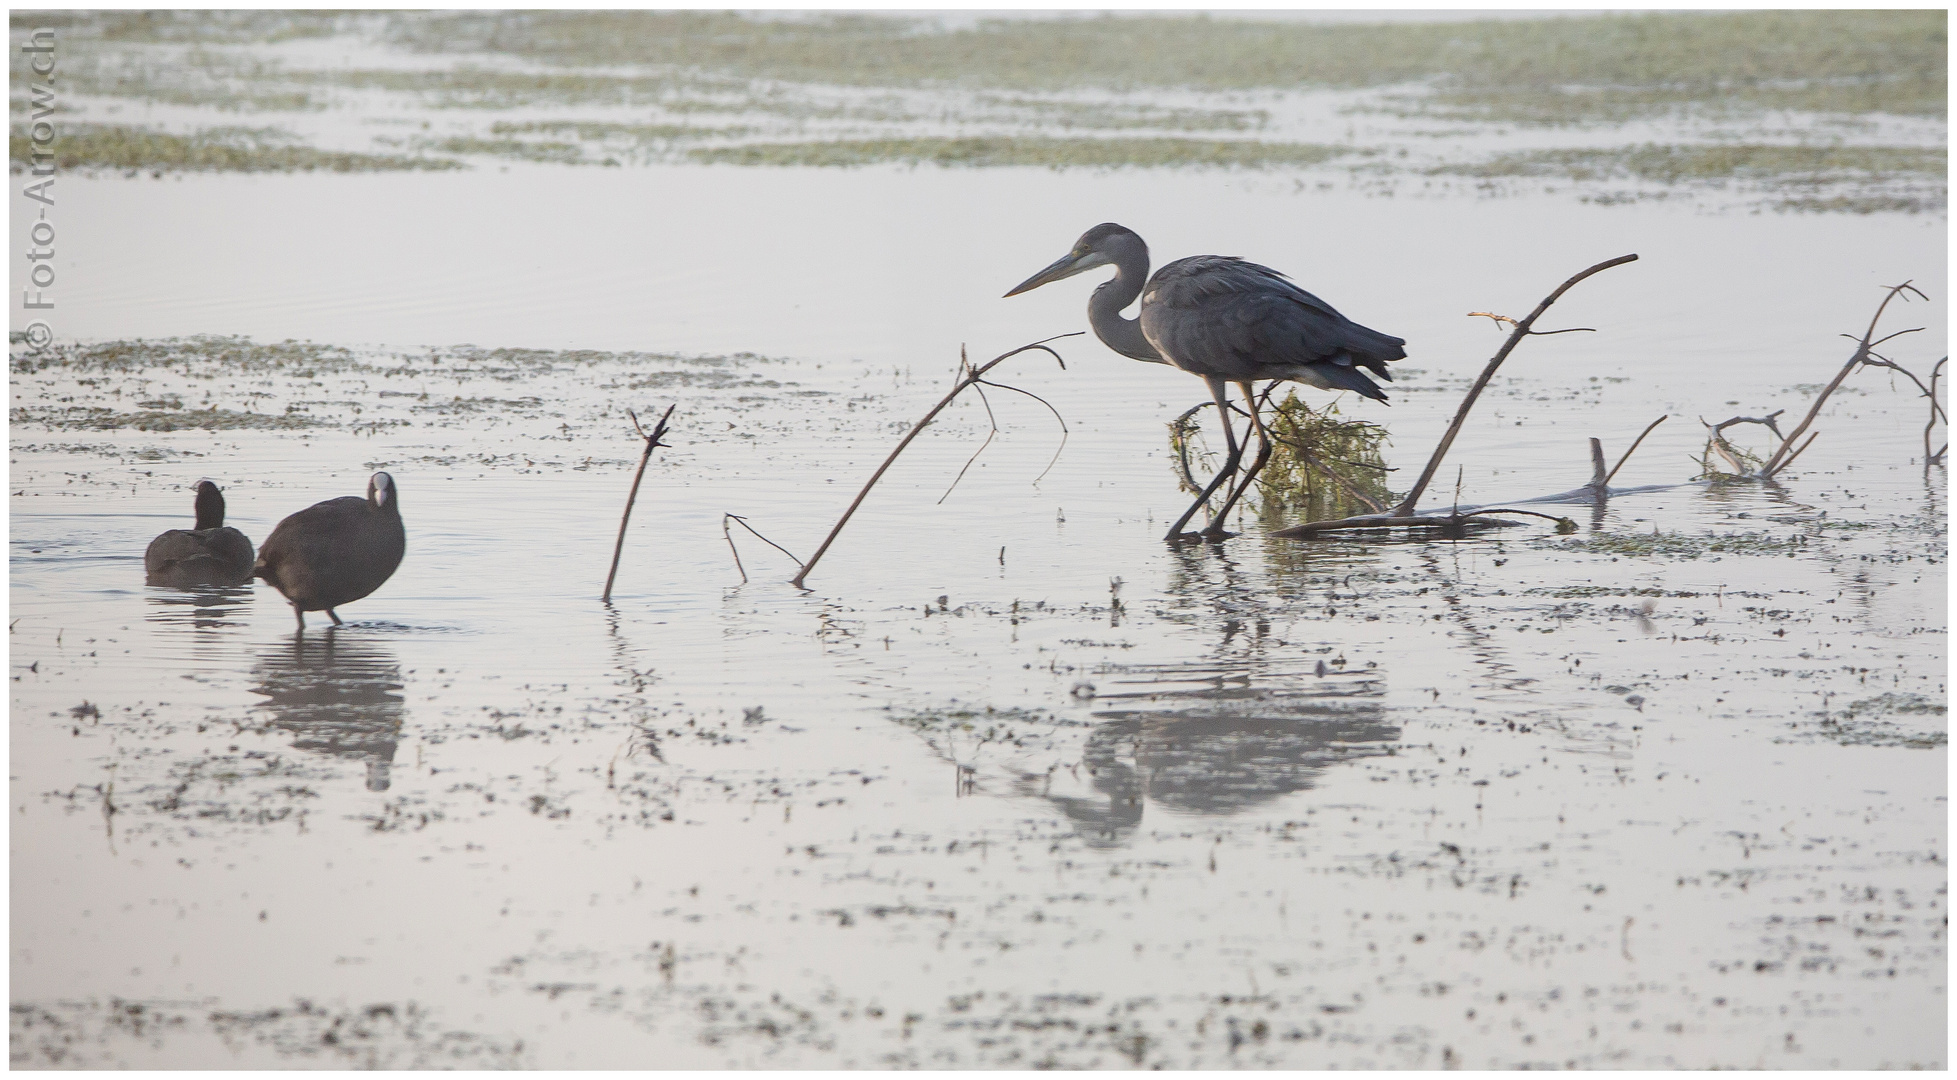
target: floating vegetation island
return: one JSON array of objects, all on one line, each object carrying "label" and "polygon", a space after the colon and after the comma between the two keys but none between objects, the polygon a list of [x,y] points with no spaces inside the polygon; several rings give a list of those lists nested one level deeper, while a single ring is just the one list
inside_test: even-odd
[{"label": "floating vegetation island", "polygon": [[[60,165],[145,172],[465,169],[488,161],[609,166],[699,162],[738,165],[1279,169],[1328,173],[1384,195],[1407,183],[1494,195],[1518,187],[1571,191],[1600,206],[1682,195],[1711,202],[1807,212],[1941,212],[1946,200],[1947,14],[1941,10],[1677,12],[1467,21],[1362,24],[1147,14],[948,22],[932,17],[821,14],[782,20],[721,12],[54,12],[16,18],[14,38],[43,26],[62,33]],[[277,127],[139,126],[93,122],[129,101],[264,115]],[[30,105],[17,48],[12,162],[23,168]],[[347,42],[340,64],[321,63],[288,43],[327,37]],[[560,115],[479,121],[477,115],[521,108]],[[375,133],[372,124],[414,124],[410,135]],[[739,121],[709,127],[690,122],[702,112]],[[356,125],[319,120],[354,114]]]}]

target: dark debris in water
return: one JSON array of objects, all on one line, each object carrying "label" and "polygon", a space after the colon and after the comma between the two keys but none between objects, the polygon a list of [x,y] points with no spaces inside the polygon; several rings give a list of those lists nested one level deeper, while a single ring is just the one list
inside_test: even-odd
[{"label": "dark debris in water", "polygon": [[331,1069],[494,1069],[523,1066],[521,1040],[496,1039],[444,1026],[429,1009],[413,1001],[376,1003],[351,1007],[322,1005],[300,998],[287,1005],[246,1011],[214,1008],[208,1003],[128,1000],[112,997],[104,1001],[13,1002],[10,1012],[10,1063],[14,1068],[119,1069],[165,1042],[208,1041],[223,1060],[289,1068],[299,1063]]}]

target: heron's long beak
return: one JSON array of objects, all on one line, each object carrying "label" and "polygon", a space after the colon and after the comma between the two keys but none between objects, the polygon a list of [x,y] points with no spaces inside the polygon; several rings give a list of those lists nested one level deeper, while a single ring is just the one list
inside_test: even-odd
[{"label": "heron's long beak", "polygon": [[1006,293],[1004,297],[1011,297],[1048,283],[1066,278],[1090,268],[1088,256],[1078,256],[1070,252]]}]

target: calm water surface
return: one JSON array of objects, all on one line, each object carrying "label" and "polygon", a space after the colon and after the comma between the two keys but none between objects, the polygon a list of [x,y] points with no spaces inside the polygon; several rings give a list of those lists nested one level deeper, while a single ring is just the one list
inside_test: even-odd
[{"label": "calm water surface", "polygon": [[[1277,265],[1357,319],[1410,339],[1393,406],[1341,405],[1390,426],[1403,488],[1500,336],[1470,310],[1521,316],[1564,277],[1613,255],[1642,255],[1574,289],[1543,324],[1597,329],[1524,343],[1455,447],[1463,503],[1532,498],[1587,481],[1589,436],[1615,457],[1651,419],[1668,414],[1618,483],[1677,484],[1696,474],[1704,418],[1800,411],[1846,357],[1885,286],[1912,277],[1931,298],[1891,313],[1897,360],[1925,372],[1945,340],[1943,219],[1699,213],[1673,204],[1590,207],[1556,199],[1373,198],[1262,175],[904,171],[507,168],[448,176],[64,178],[61,335],[86,342],[220,333],[351,346],[360,365],[14,371],[11,450],[12,964],[16,1064],[157,1067],[342,1065],[709,1066],[1875,1067],[1945,1063],[1945,473],[1921,467],[1921,399],[1866,372],[1821,417],[1821,438],[1779,485],[1684,485],[1575,508],[1575,537],[1531,525],[1470,543],[1272,541],[1259,521],[1228,544],[1168,548],[1159,536],[1179,509],[1162,425],[1203,396],[1197,381],[1072,338],[1000,370],[1065,416],[1068,439],[1038,403],[995,392],[999,436],[940,504],[989,425],[978,402],[963,403],[906,454],[801,591],[789,560],[737,530],[745,584],[721,531],[729,512],[803,556],[957,365],[1084,325],[1085,280],[998,299],[1101,219],[1132,225],[1163,259],[1214,250]],[[376,467],[400,482],[410,554],[387,586],[301,638],[274,592],[145,589],[139,556],[150,535],[185,523],[198,476],[225,484],[233,523],[259,542],[285,513],[357,490]],[[164,399],[315,419],[297,431],[83,429],[72,410]],[[597,599],[638,445],[624,416],[679,405],[645,480],[612,606]],[[513,361],[459,347],[604,350]]]}]

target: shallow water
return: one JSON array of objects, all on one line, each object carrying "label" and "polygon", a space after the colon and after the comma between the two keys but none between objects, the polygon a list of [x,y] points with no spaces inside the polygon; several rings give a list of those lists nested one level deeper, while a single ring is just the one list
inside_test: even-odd
[{"label": "shallow water", "polygon": [[[705,1066],[1865,1067],[1945,1064],[1945,474],[1921,467],[1923,408],[1905,381],[1860,372],[1817,422],[1823,436],[1779,484],[1692,484],[1705,419],[1803,409],[1844,360],[1886,285],[1912,277],[1931,299],[1891,310],[1897,360],[1924,372],[1946,340],[1943,219],[1708,213],[1680,204],[1592,206],[1554,198],[1381,197],[1269,175],[906,170],[572,169],[513,164],[505,172],[327,177],[62,178],[62,340],[223,334],[348,346],[257,367],[193,359],[138,368],[15,365],[10,453],[13,1062],[33,1066]],[[736,529],[745,583],[721,530],[730,512],[804,557],[899,436],[947,387],[962,342],[976,360],[1082,325],[1085,280],[997,298],[1100,219],[1133,225],[1163,258],[1221,250],[1277,265],[1357,319],[1410,339],[1391,408],[1341,406],[1389,425],[1402,489],[1500,336],[1469,310],[1521,316],[1568,274],[1625,252],[1642,258],[1578,285],[1542,324],[1597,328],[1523,344],[1454,447],[1464,504],[1526,499],[1586,482],[1591,435],[1613,459],[1652,418],[1667,414],[1618,482],[1669,487],[1571,507],[1575,536],[1536,523],[1471,542],[1275,541],[1257,519],[1227,544],[1166,547],[1159,537],[1180,507],[1162,425],[1203,395],[1196,381],[1074,337],[999,369],[1066,417],[1067,438],[1039,404],[994,392],[1000,434],[940,504],[988,423],[965,401],[909,450],[799,591],[788,559]],[[266,588],[190,593],[142,586],[142,544],[186,520],[198,476],[224,484],[232,523],[260,542],[283,514],[359,488],[380,467],[400,482],[410,554],[383,590],[295,637],[290,610]],[[671,439],[646,472],[612,606],[597,600],[639,445],[624,415],[677,405]],[[303,422],[290,430],[94,430],[82,408],[185,414],[208,407]],[[1427,504],[1455,498],[1450,466]]]}]

